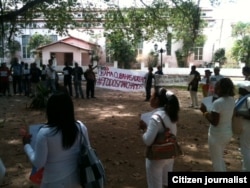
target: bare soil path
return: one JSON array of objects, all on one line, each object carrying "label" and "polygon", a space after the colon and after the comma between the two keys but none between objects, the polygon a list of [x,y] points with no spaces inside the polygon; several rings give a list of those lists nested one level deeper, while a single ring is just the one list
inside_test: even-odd
[{"label": "bare soil path", "polygon": [[[151,110],[148,102],[144,102],[144,93],[130,93],[96,88],[96,95],[97,99],[74,99],[76,118],[85,123],[88,128],[91,142],[96,149],[105,166],[108,179],[106,188],[146,188],[145,166],[144,155],[144,145],[141,138],[141,133],[137,128],[140,114]],[[31,167],[31,165],[24,153],[19,131],[20,126],[28,126],[32,124],[41,123],[46,121],[45,113],[43,111],[31,110],[26,108],[30,101],[30,99],[23,96],[15,96],[11,97],[0,97],[0,155],[7,169],[7,173],[3,183],[0,187],[17,188],[37,188],[28,179]],[[188,108],[190,100],[189,94],[186,90],[175,88],[169,88],[178,96],[181,105],[180,118],[178,125],[178,136],[185,154],[184,157],[176,159],[174,169],[176,171],[212,171],[208,150],[207,139],[208,123],[201,114],[199,110]],[[227,165],[229,171],[240,171],[241,165],[241,156],[238,149],[238,139],[234,137],[225,152],[225,158]],[[199,92],[199,100],[202,96]]]}]

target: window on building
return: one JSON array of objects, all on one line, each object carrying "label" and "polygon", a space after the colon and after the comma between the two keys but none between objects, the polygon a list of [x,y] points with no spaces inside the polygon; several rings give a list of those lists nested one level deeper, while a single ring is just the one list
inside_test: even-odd
[{"label": "window on building", "polygon": [[54,42],[58,41],[58,36],[56,35],[50,35],[50,37],[52,41],[53,42]]},{"label": "window on building", "polygon": [[22,35],[22,50],[23,58],[30,58],[31,56],[30,51],[28,49],[28,45],[30,37],[30,35]]},{"label": "window on building", "polygon": [[142,39],[138,42],[137,49],[137,55],[141,55],[143,50],[143,40]]},{"label": "window on building", "polygon": [[203,60],[203,47],[195,47],[194,50],[194,60]]}]

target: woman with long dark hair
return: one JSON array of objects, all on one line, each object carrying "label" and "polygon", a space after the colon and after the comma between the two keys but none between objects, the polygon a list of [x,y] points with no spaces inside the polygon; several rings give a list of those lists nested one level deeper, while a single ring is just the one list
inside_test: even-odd
[{"label": "woman with long dark hair", "polygon": [[26,137],[23,137],[24,149],[31,162],[37,169],[44,168],[43,178],[42,179],[41,188],[57,188],[61,187],[68,188],[74,188],[81,187],[80,184],[77,171],[77,162],[79,154],[80,146],[80,138],[81,134],[79,132],[80,128],[84,135],[89,145],[89,141],[87,129],[80,121],[76,121],[74,113],[74,107],[71,98],[66,92],[54,94],[49,98],[46,111],[47,119],[47,123],[39,129],[36,139],[35,148],[32,148],[30,144],[30,139]]},{"label": "woman with long dark hair", "polygon": [[[171,133],[175,135],[177,134],[177,127],[176,125],[179,119],[179,112],[180,108],[178,98],[172,93],[163,88],[156,88],[150,100],[150,105],[153,109],[151,118],[150,118],[149,122],[145,122],[141,120],[138,127],[144,131],[142,138],[145,145],[148,146],[152,145],[156,138],[157,134],[164,131],[164,129],[162,125],[161,118],[168,129],[169,128]],[[150,160],[146,157],[146,168],[147,180],[148,188],[162,188],[168,186],[168,172],[173,171],[174,159],[170,159]]]}]

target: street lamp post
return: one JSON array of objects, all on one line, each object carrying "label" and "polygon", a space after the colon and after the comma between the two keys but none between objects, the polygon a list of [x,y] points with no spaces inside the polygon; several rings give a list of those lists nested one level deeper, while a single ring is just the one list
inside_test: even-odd
[{"label": "street lamp post", "polygon": [[[161,48],[160,50],[156,50],[158,49],[158,45],[156,43],[154,46],[154,50],[159,53],[161,54],[161,70],[163,68],[162,63],[163,58],[162,60],[162,54],[167,51]],[[167,48],[167,45],[166,46]]]}]

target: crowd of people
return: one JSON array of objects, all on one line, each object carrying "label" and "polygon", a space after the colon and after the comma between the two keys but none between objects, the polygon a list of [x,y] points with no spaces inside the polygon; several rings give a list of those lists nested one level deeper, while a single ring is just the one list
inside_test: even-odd
[{"label": "crowd of people", "polygon": [[[215,67],[212,73],[209,69],[205,70],[205,74],[202,79],[200,73],[196,70],[196,66],[191,66],[190,77],[187,88],[190,93],[191,104],[189,107],[200,110],[207,121],[209,125],[208,134],[208,148],[214,172],[227,172],[227,167],[224,158],[225,149],[229,144],[233,137],[232,124],[232,117],[235,115],[243,117],[243,130],[239,137],[239,146],[242,156],[242,168],[238,170],[240,171],[250,172],[250,130],[249,126],[250,122],[250,68],[245,67],[241,70],[245,78],[245,81],[238,85],[238,93],[236,93],[235,86],[231,78],[221,75],[219,67]],[[160,114],[166,126],[170,129],[172,133],[176,135],[177,132],[178,114],[180,108],[177,96],[174,93],[170,94],[166,89],[155,87],[152,96],[149,87],[152,86],[152,81],[155,77],[153,70],[150,66],[145,76],[146,101],[150,101],[150,105],[153,109],[153,114],[148,122],[141,120],[139,122],[139,129],[143,130],[142,140],[146,146],[151,146],[158,134],[163,131],[160,120],[155,115],[155,113]],[[146,158],[146,171],[148,188],[157,188],[168,187],[168,172],[174,171],[173,170],[174,159],[150,160]],[[244,104],[237,111],[235,107],[237,101],[244,97],[246,98]],[[197,94],[199,87],[201,87],[204,100],[199,103]],[[238,94],[239,98],[234,97]]]},{"label": "crowd of people", "polygon": [[[73,103],[71,99],[73,93],[72,82],[75,90],[75,98],[85,98],[81,83],[83,75],[86,80],[86,98],[95,98],[94,88],[96,79],[93,70],[95,68],[91,63],[85,72],[76,62],[72,68],[67,62],[63,70],[63,84],[67,92],[58,92],[57,83],[58,78],[51,58],[46,66],[42,66],[41,71],[34,63],[29,68],[27,64],[23,64],[14,59],[10,70],[3,63],[1,67],[1,89],[3,94],[9,93],[9,87],[5,86],[2,81],[3,75],[13,76],[13,88],[14,94],[23,94],[26,96],[36,93],[35,89],[38,83],[43,82],[52,94],[48,101],[47,110],[47,114],[48,122],[39,131],[37,139],[37,146],[40,149],[35,151],[30,145],[30,137],[23,137],[24,149],[32,164],[40,168],[44,167],[45,169],[41,187],[58,187],[62,185],[69,187],[79,187],[79,180],[77,177],[76,158],[79,151],[79,134],[78,120],[75,120]],[[205,119],[209,123],[208,136],[208,149],[214,172],[227,172],[227,167],[223,158],[225,149],[230,142],[233,136],[232,127],[232,117],[236,114],[244,119],[243,131],[239,137],[240,144],[239,145],[243,159],[241,171],[250,171],[250,130],[249,126],[250,122],[250,85],[249,72],[244,67],[241,72],[245,77],[245,82],[238,86],[238,91],[239,99],[236,99],[235,86],[231,79],[220,74],[220,68],[215,66],[213,74],[209,69],[205,70],[205,75],[202,79],[200,73],[196,70],[196,66],[192,66],[189,74],[191,78],[188,84],[188,90],[190,93],[191,103],[190,107],[201,111]],[[145,76],[145,85],[146,97],[145,101],[149,101],[152,108],[152,115],[148,122],[139,121],[139,129],[143,130],[142,139],[146,147],[150,146],[154,141],[159,133],[164,131],[161,123],[161,118],[167,127],[173,135],[177,135],[180,106],[178,97],[173,93],[162,87],[154,87],[154,91],[151,96],[151,91],[153,80],[157,74],[163,75],[160,65],[154,74],[151,66]],[[174,158],[157,160],[150,160],[146,158],[145,165],[148,188],[168,188],[168,173],[173,171],[174,162]],[[202,90],[203,98],[211,98],[209,107],[203,100],[199,103],[197,95],[199,85]],[[247,96],[244,105],[239,109],[235,111],[235,102],[244,96]],[[87,129],[84,125],[80,125],[80,129],[83,129],[88,139]],[[67,171],[62,170],[67,165]],[[2,70],[7,73],[2,74]]]},{"label": "crowd of people", "polygon": [[[30,97],[36,96],[37,92],[37,88],[39,84],[43,86],[49,90],[53,94],[58,90],[59,86],[59,76],[54,65],[53,59],[49,59],[47,65],[44,64],[39,67],[34,63],[29,64],[22,61],[20,63],[18,58],[15,57],[11,59],[10,65],[10,69],[6,64],[7,63],[2,63],[0,69],[0,96],[4,96],[21,95],[25,96]],[[85,77],[86,83],[86,95],[87,99],[92,98],[96,98],[95,93],[95,87],[96,79],[94,71],[93,71],[95,67],[91,64],[89,65],[88,69],[84,72],[81,66],[78,65],[78,63],[74,63],[74,67],[71,67],[69,63],[65,61],[65,66],[62,71],[63,77],[63,81],[62,85],[66,88],[69,93],[71,97],[80,98],[84,99],[84,92],[82,86],[83,76]],[[74,92],[72,91],[74,86]]]}]

